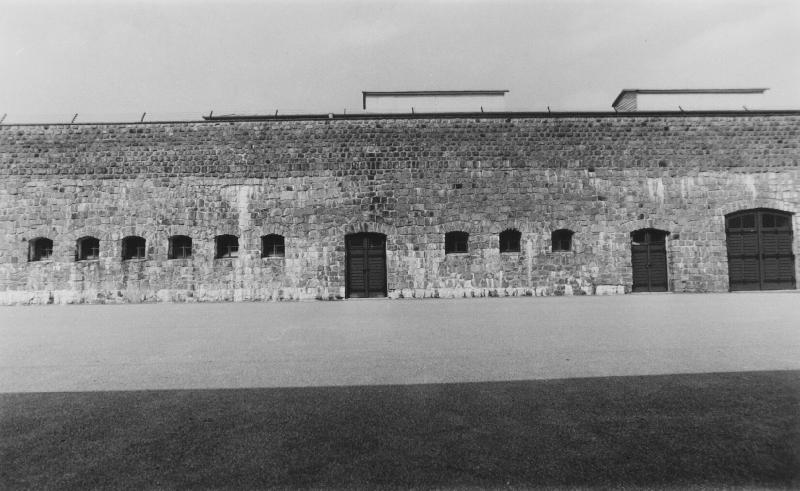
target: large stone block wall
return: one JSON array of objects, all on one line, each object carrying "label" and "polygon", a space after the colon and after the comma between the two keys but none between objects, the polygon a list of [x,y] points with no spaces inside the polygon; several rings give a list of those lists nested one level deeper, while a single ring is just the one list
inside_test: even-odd
[{"label": "large stone block wall", "polygon": [[[800,113],[746,115],[578,115],[563,117],[358,119],[121,124],[0,126],[0,303],[136,302],[342,298],[345,290],[345,234],[364,231],[386,233],[389,297],[429,297],[620,293],[631,290],[630,232],[651,227],[668,231],[668,275],[671,292],[728,291],[724,214],[760,206],[796,213],[800,207]],[[194,238],[194,258],[167,260],[168,236],[185,234]],[[131,234],[147,239],[147,259],[121,261],[121,240]],[[214,259],[214,236],[236,234],[241,242],[239,258]],[[272,232],[286,237],[285,258],[261,258],[260,237]],[[100,238],[100,260],[75,261],[75,240],[88,235]],[[458,230],[470,233],[469,254],[445,255],[444,232]],[[53,256],[46,261],[28,262],[28,242],[39,236],[54,240]],[[510,227],[522,232],[521,252],[500,254],[498,233]],[[551,252],[550,233],[563,227],[574,231],[572,252]]]}]

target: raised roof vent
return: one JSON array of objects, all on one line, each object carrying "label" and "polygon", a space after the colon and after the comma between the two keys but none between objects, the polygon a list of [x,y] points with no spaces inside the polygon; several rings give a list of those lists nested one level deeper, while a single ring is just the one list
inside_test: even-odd
[{"label": "raised roof vent", "polygon": [[461,90],[459,91],[363,91],[363,109],[368,112],[375,113],[436,113],[459,112],[494,112],[506,110],[505,96],[508,90]]},{"label": "raised roof vent", "polygon": [[765,92],[768,88],[744,88],[742,89],[623,89],[612,104],[613,109],[618,112],[649,111],[702,111],[725,110],[746,110],[759,102],[758,96]]}]

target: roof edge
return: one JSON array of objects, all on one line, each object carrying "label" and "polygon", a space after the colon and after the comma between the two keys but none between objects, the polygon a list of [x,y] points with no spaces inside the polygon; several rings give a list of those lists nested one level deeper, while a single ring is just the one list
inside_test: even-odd
[{"label": "roof edge", "polygon": [[762,94],[770,88],[744,88],[722,89],[713,89],[623,89],[612,103],[612,107],[616,107],[624,95],[629,93],[644,94]]},{"label": "roof edge", "polygon": [[751,116],[800,115],[800,109],[785,109],[781,110],[742,110],[652,111],[621,112],[613,111],[535,111],[515,112],[511,111],[493,112],[469,112],[397,113],[325,114],[263,116],[259,115],[243,116],[230,115],[210,116],[203,116],[204,121],[258,121],[281,120],[369,120],[392,119],[535,119],[581,117],[615,118],[635,117],[696,117],[719,116]]},{"label": "roof edge", "polygon": [[785,109],[781,110],[685,111],[648,111],[626,112],[602,111],[526,112],[494,112],[418,113],[326,114],[228,116],[203,116],[202,120],[127,121],[109,122],[91,122],[69,123],[60,122],[24,123],[8,123],[0,124],[0,131],[6,128],[29,126],[108,126],[117,125],[138,126],[162,124],[231,123],[253,121],[313,121],[326,120],[330,121],[345,120],[459,119],[489,120],[494,119],[543,119],[582,118],[616,118],[679,117],[742,117],[765,116],[800,116],[800,109]]},{"label": "roof edge", "polygon": [[372,95],[387,95],[406,96],[429,95],[502,95],[510,91],[507,89],[495,89],[491,90],[432,90],[410,91],[362,91],[363,96]]},{"label": "roof edge", "polygon": [[491,89],[489,90],[430,90],[408,91],[362,91],[362,108],[366,110],[366,100],[368,96],[398,96],[402,97],[425,96],[459,96],[482,95],[504,95],[510,91],[507,89]]}]

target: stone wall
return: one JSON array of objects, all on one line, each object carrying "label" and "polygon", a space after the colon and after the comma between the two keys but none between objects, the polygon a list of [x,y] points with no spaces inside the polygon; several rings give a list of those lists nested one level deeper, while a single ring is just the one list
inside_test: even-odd
[{"label": "stone wall", "polygon": [[[743,209],[765,207],[796,213],[800,207],[800,113],[776,112],[755,114],[514,116],[504,117],[293,120],[171,123],[0,126],[0,303],[138,302],[340,298],[344,295],[344,235],[361,230],[386,233],[389,297],[440,297],[617,293],[631,290],[630,231],[650,227],[668,231],[668,275],[671,292],[728,291],[724,214]],[[221,234],[238,235],[241,250],[238,258],[214,259],[214,236]],[[169,236],[191,235],[195,250],[192,259],[166,259]],[[286,236],[286,253],[284,258],[261,258],[260,237],[270,232]],[[147,239],[146,260],[121,260],[121,239],[132,234]],[[84,235],[100,238],[100,260],[75,261],[75,242]],[[469,254],[445,255],[444,233],[461,230],[470,233]],[[28,240],[43,236],[55,241],[50,260],[28,262]],[[498,232],[511,227],[523,233],[520,253],[499,253]],[[574,231],[572,252],[551,252],[550,232],[564,228]]]}]

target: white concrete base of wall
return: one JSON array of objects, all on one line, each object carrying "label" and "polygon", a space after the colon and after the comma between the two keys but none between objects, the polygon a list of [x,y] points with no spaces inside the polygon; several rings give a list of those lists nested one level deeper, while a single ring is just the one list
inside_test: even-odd
[{"label": "white concrete base of wall", "polygon": [[[163,289],[155,292],[142,290],[114,290],[104,291],[89,289],[80,291],[70,290],[4,291],[0,292],[0,305],[94,304],[168,303],[223,302],[324,300],[342,300],[345,295],[344,288],[332,288],[316,287],[311,288],[253,289],[203,289],[193,290]],[[616,295],[625,293],[625,285],[609,285],[587,286],[577,289],[567,284],[560,291],[549,287],[523,288],[463,288],[459,287],[428,289],[401,289],[388,291],[388,298],[393,299],[464,298],[595,295]]]}]

